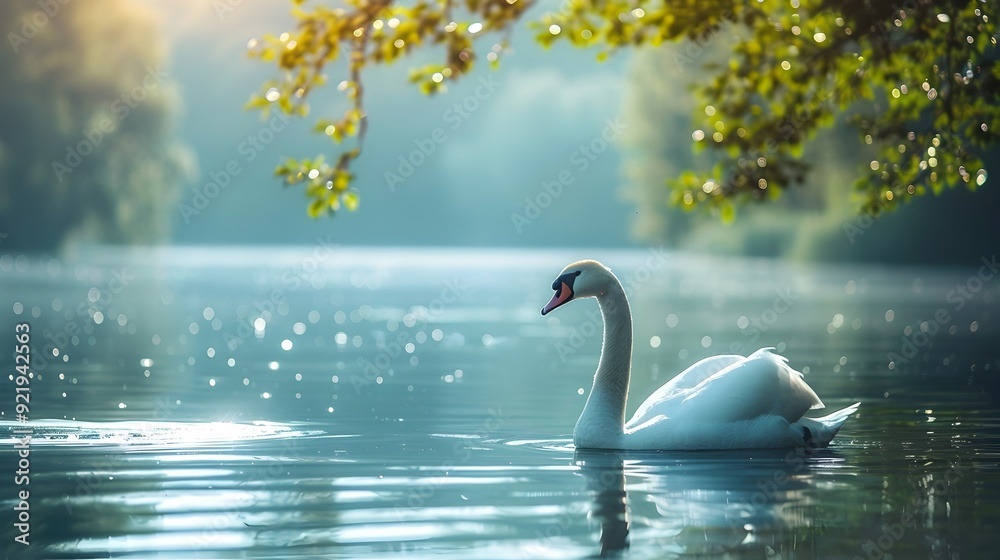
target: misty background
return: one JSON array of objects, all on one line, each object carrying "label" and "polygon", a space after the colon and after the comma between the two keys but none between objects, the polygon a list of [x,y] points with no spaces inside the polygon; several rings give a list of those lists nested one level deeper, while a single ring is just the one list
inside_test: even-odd
[{"label": "misty background", "polygon": [[[0,101],[0,229],[2,250],[55,252],[90,243],[131,244],[304,244],[328,234],[343,245],[540,247],[545,246],[616,247],[659,245],[704,253],[783,257],[805,260],[847,260],[965,264],[996,249],[998,196],[990,185],[976,193],[957,189],[938,196],[924,196],[875,221],[859,214],[849,186],[866,159],[855,130],[841,125],[815,138],[804,155],[814,168],[802,184],[771,204],[739,207],[736,222],[728,226],[708,213],[688,213],[669,207],[666,181],[699,164],[691,149],[692,113],[697,107],[688,87],[705,76],[699,65],[725,56],[726,37],[738,31],[725,27],[692,64],[679,64],[676,55],[685,45],[616,53],[601,64],[595,51],[539,47],[527,30],[515,34],[497,72],[482,64],[443,95],[424,97],[406,80],[409,67],[420,63],[414,56],[390,67],[368,69],[366,100],[370,126],[364,154],[354,167],[361,198],[359,210],[316,221],[308,218],[302,189],[284,188],[272,170],[284,158],[332,152],[329,140],[311,131],[315,116],[337,114],[345,107],[333,85],[314,95],[310,117],[268,122],[242,106],[276,69],[246,57],[247,40],[291,28],[290,3],[103,1],[62,5],[50,17],[33,1],[6,2],[0,8],[6,40],[0,55],[5,94]],[[400,165],[420,145],[435,147],[410,173]],[[543,2],[534,12],[555,9],[556,2]],[[403,177],[402,183],[387,180],[387,172]],[[550,186],[562,176],[562,190]]]}]

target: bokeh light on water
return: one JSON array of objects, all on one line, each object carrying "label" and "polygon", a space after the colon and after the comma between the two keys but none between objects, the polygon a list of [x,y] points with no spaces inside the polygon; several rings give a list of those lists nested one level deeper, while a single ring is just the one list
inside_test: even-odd
[{"label": "bokeh light on water", "polygon": [[[318,263],[309,249],[254,249],[253,258],[217,249],[167,249],[136,255],[97,251],[79,260],[7,259],[2,279],[5,312],[0,329],[30,321],[37,360],[31,393],[35,426],[33,511],[39,559],[161,553],[177,557],[273,557],[423,555],[494,558],[583,557],[629,545],[637,558],[729,551],[800,558],[859,555],[914,502],[917,523],[890,545],[893,556],[920,556],[940,549],[972,557],[986,549],[990,536],[977,528],[1000,522],[1000,502],[993,491],[1000,453],[996,400],[998,283],[969,281],[978,269],[896,271],[864,266],[795,266],[760,260],[718,260],[673,255],[657,274],[640,274],[647,253],[604,251],[599,255],[628,285],[636,339],[630,410],[671,375],[704,356],[776,346],[832,408],[863,402],[830,451],[794,460],[773,452],[576,454],[567,440],[587,395],[601,346],[594,301],[575,302],[549,317],[539,316],[555,273],[580,255],[557,251],[339,251]],[[10,409],[1,408],[0,436],[13,439]]]}]

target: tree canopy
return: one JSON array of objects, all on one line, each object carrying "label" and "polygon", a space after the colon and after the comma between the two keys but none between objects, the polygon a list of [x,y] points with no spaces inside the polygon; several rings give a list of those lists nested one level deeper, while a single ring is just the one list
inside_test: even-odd
[{"label": "tree canopy", "polygon": [[[874,215],[909,197],[962,185],[974,190],[987,182],[984,152],[996,144],[1000,99],[1000,80],[994,4],[978,0],[906,0],[894,4],[873,0],[767,0],[702,3],[691,0],[564,0],[557,10],[529,16],[534,0],[419,0],[402,3],[391,0],[348,0],[346,9],[293,0],[296,29],[250,42],[250,55],[277,64],[281,77],[265,82],[246,104],[250,108],[306,116],[313,92],[330,81],[326,73],[336,61],[346,61],[344,75],[332,79],[351,105],[342,115],[318,117],[314,129],[339,146],[329,163],[323,156],[282,162],[275,171],[289,185],[304,185],[310,199],[309,214],[314,217],[357,206],[359,198],[350,164],[361,155],[368,116],[364,106],[364,72],[367,67],[392,63],[422,48],[441,52],[438,62],[410,69],[409,79],[426,94],[437,94],[469,72],[483,58],[494,67],[501,62],[515,25],[525,21],[543,47],[565,41],[575,47],[596,49],[598,61],[619,50],[686,41],[686,47],[674,56],[677,65],[704,68],[705,78],[694,86],[698,104],[691,139],[696,150],[710,153],[711,169],[694,169],[666,178],[671,202],[685,209],[713,208],[730,220],[738,203],[771,199],[800,182],[809,164],[801,158],[804,145],[820,129],[832,126],[837,114],[848,114],[861,142],[877,150],[877,158],[859,163],[854,189],[863,196],[860,210]],[[732,46],[726,63],[701,60],[706,45],[722,35]]]}]

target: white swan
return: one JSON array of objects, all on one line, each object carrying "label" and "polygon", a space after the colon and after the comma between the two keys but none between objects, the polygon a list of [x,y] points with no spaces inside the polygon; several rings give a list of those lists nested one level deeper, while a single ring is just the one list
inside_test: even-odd
[{"label": "white swan", "polygon": [[604,321],[603,347],[591,392],[572,435],[577,448],[645,450],[666,450],[775,448],[827,445],[850,415],[857,410],[860,402],[821,418],[806,418],[802,415],[809,409],[825,407],[820,399],[802,378],[802,374],[787,365],[786,359],[764,348],[747,357],[735,355],[720,355],[701,360],[659,388],[638,408],[631,420],[624,422],[631,364],[632,322],[628,300],[620,283],[611,271],[597,261],[585,260],[568,265],[551,286],[556,293],[540,312],[544,315],[575,298],[597,297]]}]

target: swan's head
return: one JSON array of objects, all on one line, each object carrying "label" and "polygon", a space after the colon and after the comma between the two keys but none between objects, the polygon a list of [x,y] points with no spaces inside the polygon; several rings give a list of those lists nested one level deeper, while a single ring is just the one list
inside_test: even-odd
[{"label": "swan's head", "polygon": [[555,293],[549,302],[541,309],[541,314],[545,315],[553,310],[574,299],[590,297],[597,297],[605,293],[610,283],[614,282],[614,277],[610,270],[599,262],[592,260],[583,260],[567,265],[553,283],[552,287]]}]

